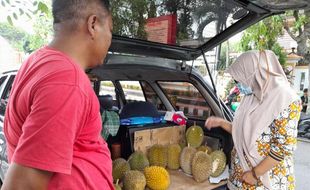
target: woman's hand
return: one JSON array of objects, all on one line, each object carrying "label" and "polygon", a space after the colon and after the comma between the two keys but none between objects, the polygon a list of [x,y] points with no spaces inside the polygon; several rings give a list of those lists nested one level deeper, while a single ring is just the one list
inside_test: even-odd
[{"label": "woman's hand", "polygon": [[243,181],[244,182],[250,185],[256,185],[258,181],[257,181],[253,175],[254,174],[250,171],[243,173],[242,179]]},{"label": "woman's hand", "polygon": [[216,117],[212,116],[208,118],[205,123],[205,127],[209,129],[210,130],[215,127],[221,127],[223,122],[224,120],[225,122],[225,120],[219,117]]},{"label": "woman's hand", "polygon": [[231,134],[232,128],[231,123],[228,121],[222,118],[218,117],[217,117],[212,116],[208,118],[205,123],[205,127],[210,130],[213,128],[217,127],[221,127],[225,130]]}]

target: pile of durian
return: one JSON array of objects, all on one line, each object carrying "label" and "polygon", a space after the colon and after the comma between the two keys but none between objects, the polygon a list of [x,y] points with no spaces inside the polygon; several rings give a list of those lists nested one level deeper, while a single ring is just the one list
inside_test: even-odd
[{"label": "pile of durian", "polygon": [[[113,161],[113,178],[115,183],[115,190],[143,190],[146,188],[153,190],[165,190],[169,188],[170,184],[170,176],[166,168],[170,170],[178,170],[181,168],[183,172],[193,177],[193,179],[199,183],[203,182],[209,179],[209,177],[217,177],[221,175],[225,169],[226,165],[226,157],[223,151],[219,150],[214,151],[208,146],[202,146],[204,135],[202,128],[195,125],[186,130],[186,138],[187,146],[183,147],[178,144],[161,145],[157,144],[154,145],[148,149],[147,155],[140,151],[135,152],[126,160],[122,158],[119,158]],[[121,187],[119,182],[123,183]]]}]

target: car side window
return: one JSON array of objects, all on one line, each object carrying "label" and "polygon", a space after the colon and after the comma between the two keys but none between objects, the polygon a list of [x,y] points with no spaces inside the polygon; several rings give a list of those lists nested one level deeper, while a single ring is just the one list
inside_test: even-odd
[{"label": "car side window", "polygon": [[15,75],[11,75],[13,76],[10,76],[10,78],[7,84],[7,87],[4,91],[4,95],[3,93],[4,100],[8,101],[12,87],[14,79],[15,79]]},{"label": "car side window", "polygon": [[[4,76],[0,78],[0,93],[2,92],[5,86],[5,83],[7,76]],[[0,94],[2,99],[2,96],[3,98],[2,94]]]},{"label": "car side window", "polygon": [[159,85],[167,97],[174,108],[178,111],[183,111],[186,116],[190,118],[199,119],[203,119],[203,120],[210,116],[211,112],[211,109],[205,99],[194,85],[188,82],[158,82]]},{"label": "car side window", "polygon": [[137,101],[146,101],[146,99],[143,92],[141,85],[139,81],[119,81],[120,83],[126,99],[127,103]]},{"label": "car side window", "polygon": [[145,95],[146,100],[154,105],[155,105],[156,108],[161,111],[167,111],[167,109],[163,103],[160,98],[157,94],[153,89],[149,83],[145,81],[141,81],[141,86],[143,91]]},{"label": "car side window", "polygon": [[115,99],[116,101],[116,96],[115,87],[112,81],[100,81],[100,85],[99,96],[107,95],[111,95],[114,101]]},{"label": "car side window", "polygon": [[6,90],[5,88],[7,83],[6,82],[7,76],[4,76],[0,78],[0,115],[3,116],[4,116],[6,108],[7,101],[5,100],[9,97],[6,97]]}]

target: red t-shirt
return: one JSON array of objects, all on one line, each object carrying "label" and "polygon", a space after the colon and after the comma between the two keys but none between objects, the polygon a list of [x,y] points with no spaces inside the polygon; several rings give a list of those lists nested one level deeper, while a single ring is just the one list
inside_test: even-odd
[{"label": "red t-shirt", "polygon": [[49,184],[48,189],[71,189],[108,190],[113,189],[112,174],[112,164],[106,142],[100,137],[101,125],[101,120],[98,100],[92,88],[89,80],[83,69],[65,54],[47,47],[45,47],[32,54],[21,67],[14,81],[5,117],[4,130],[7,142],[8,154],[9,162],[14,162],[21,165],[33,168],[54,172]]}]

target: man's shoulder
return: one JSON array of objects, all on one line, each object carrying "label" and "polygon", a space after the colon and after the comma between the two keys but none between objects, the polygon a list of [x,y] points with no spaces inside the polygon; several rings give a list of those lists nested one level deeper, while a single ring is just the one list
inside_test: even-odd
[{"label": "man's shoulder", "polygon": [[31,85],[33,89],[37,89],[49,85],[57,86],[62,85],[68,85],[77,87],[82,90],[83,94],[89,94],[89,88],[91,88],[89,80],[84,70],[67,55],[57,50],[52,49],[45,47],[38,50],[31,55],[29,57],[24,63],[18,73],[18,77],[25,82],[33,84]]},{"label": "man's shoulder", "polygon": [[53,80],[68,81],[72,81],[77,84],[78,80],[83,73],[82,69],[68,56],[61,52],[47,47],[45,47],[38,50],[31,55],[25,63],[25,67],[21,69],[30,72],[34,72],[39,76],[46,78],[53,78]]},{"label": "man's shoulder", "polygon": [[[43,47],[35,52],[29,59],[32,63],[36,64],[39,66],[45,66],[50,68],[51,69],[55,69],[59,70],[64,69],[72,70],[76,69],[76,65],[77,66],[71,58],[67,55],[57,50],[52,49],[47,47]],[[47,63],[51,63],[52,64],[47,64]]]}]

